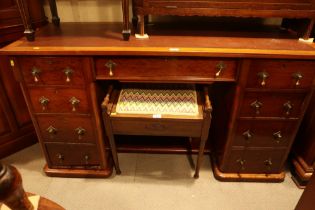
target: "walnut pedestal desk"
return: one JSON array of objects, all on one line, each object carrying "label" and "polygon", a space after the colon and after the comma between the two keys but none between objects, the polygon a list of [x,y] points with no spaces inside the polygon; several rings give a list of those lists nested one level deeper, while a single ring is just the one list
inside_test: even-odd
[{"label": "walnut pedestal desk", "polygon": [[[220,180],[233,181],[260,181],[279,182],[284,180],[283,168],[300,124],[313,93],[315,72],[315,44],[300,42],[293,34],[287,34],[276,29],[259,27],[259,32],[253,27],[242,32],[219,28],[208,31],[202,27],[193,31],[177,28],[176,32],[165,27],[150,29],[150,39],[138,40],[132,37],[129,42],[121,42],[119,25],[89,24],[61,24],[61,31],[50,25],[38,31],[36,40],[31,43],[24,38],[2,49],[1,53],[9,55],[13,72],[21,85],[47,164],[44,170],[48,175],[78,177],[105,177],[110,175],[112,170],[111,158],[101,115],[101,103],[110,84],[114,82],[123,83],[178,83],[211,84],[209,91],[213,108],[209,139],[215,177]],[[130,148],[135,147],[134,142],[129,141]],[[148,152],[153,151],[144,146],[143,151]],[[119,152],[121,147],[116,137],[116,141]],[[116,65],[107,65],[110,60]],[[102,33],[106,27],[107,34]],[[151,137],[145,141],[149,144]]]}]

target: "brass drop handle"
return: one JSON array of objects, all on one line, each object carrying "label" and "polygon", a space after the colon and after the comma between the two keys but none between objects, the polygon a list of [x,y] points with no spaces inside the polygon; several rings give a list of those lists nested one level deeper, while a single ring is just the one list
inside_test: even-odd
[{"label": "brass drop handle", "polygon": [[33,67],[31,73],[34,78],[34,82],[36,83],[39,82],[39,78],[41,71],[41,70],[35,67]]},{"label": "brass drop handle", "polygon": [[245,169],[244,165],[245,165],[246,160],[240,158],[240,160],[239,158],[236,162],[240,164],[241,168],[241,170],[244,170]]},{"label": "brass drop handle", "polygon": [[265,85],[266,87],[266,81],[269,76],[269,73],[268,73],[264,71],[263,72],[259,72],[257,75],[260,80],[260,85],[264,87]]},{"label": "brass drop handle", "polygon": [[253,139],[253,135],[251,131],[249,130],[246,131],[242,134],[247,142],[249,142],[252,137]]},{"label": "brass drop handle", "polygon": [[272,162],[270,157],[269,159],[265,160],[264,162],[265,166],[269,169],[267,170],[270,170],[273,163]]},{"label": "brass drop handle", "polygon": [[255,110],[256,115],[259,115],[260,114],[260,110],[263,105],[262,103],[257,100],[253,102],[252,102],[250,106],[254,108]]},{"label": "brass drop handle", "polygon": [[72,111],[75,112],[78,105],[79,105],[80,101],[80,100],[75,97],[72,97],[72,99],[71,97],[69,101],[72,106]]},{"label": "brass drop handle", "polygon": [[74,71],[70,68],[68,67],[63,71],[66,77],[66,81],[67,83],[71,82],[71,78],[73,74]]},{"label": "brass drop handle", "polygon": [[63,162],[64,160],[64,155],[60,153],[59,153],[56,155],[60,162]]},{"label": "brass drop handle", "polygon": [[89,155],[84,155],[85,163],[88,164],[90,158]]},{"label": "brass drop handle", "polygon": [[49,104],[49,99],[43,96],[39,98],[39,102],[42,106],[42,110],[45,111],[47,108],[48,102]]},{"label": "brass drop handle", "polygon": [[281,131],[276,131],[278,132],[273,133],[273,136],[276,141],[276,143],[280,144],[278,143],[280,143],[283,136],[282,135]]},{"label": "brass drop handle", "polygon": [[57,129],[55,127],[51,126],[50,126],[45,130],[51,135],[55,135],[57,133]]},{"label": "brass drop handle", "polygon": [[295,81],[295,86],[298,86],[302,83],[300,82],[303,77],[304,76],[300,73],[299,72],[292,74],[292,77]]},{"label": "brass drop handle", "polygon": [[114,74],[113,70],[114,70],[117,65],[117,64],[112,61],[112,60],[108,60],[110,61],[106,62],[105,67],[107,67],[109,70],[109,76],[113,76]]},{"label": "brass drop handle", "polygon": [[293,108],[293,104],[289,101],[287,101],[287,102],[283,104],[283,105],[285,112],[285,113],[287,116],[290,115]]},{"label": "brass drop handle", "polygon": [[79,127],[75,129],[76,134],[77,132],[78,138],[80,141],[86,132],[86,130],[84,128],[80,127]]},{"label": "brass drop handle", "polygon": [[217,73],[216,71],[215,76],[215,77],[219,77],[224,69],[226,69],[226,64],[222,61],[220,61],[216,66]]}]

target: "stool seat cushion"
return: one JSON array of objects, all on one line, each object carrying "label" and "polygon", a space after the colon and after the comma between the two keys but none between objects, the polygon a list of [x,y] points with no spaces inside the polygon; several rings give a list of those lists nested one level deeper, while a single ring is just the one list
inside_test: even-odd
[{"label": "stool seat cushion", "polygon": [[122,88],[119,96],[116,108],[116,112],[123,114],[149,114],[158,115],[156,114],[165,115],[198,115],[198,110],[197,95],[196,90],[194,85],[153,85],[139,88],[135,87],[128,87]]}]

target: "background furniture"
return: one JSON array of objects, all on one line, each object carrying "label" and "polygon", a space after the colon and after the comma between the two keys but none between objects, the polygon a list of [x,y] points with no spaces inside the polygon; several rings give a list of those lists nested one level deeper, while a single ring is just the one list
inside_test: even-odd
[{"label": "background furniture", "polygon": [[292,158],[292,172],[294,180],[300,188],[304,188],[310,179],[314,171],[313,167],[315,166],[315,131],[314,133],[315,127],[315,96],[313,96],[304,118],[300,127],[293,147]]},{"label": "background furniture", "polygon": [[[22,18],[25,30],[24,33],[28,41],[34,41],[35,37],[35,33],[33,23],[32,25],[33,20],[31,15],[30,14],[30,9],[32,6],[31,0],[15,0],[18,6],[18,8]],[[124,40],[128,41],[130,36],[131,32],[129,24],[129,0],[122,0],[123,22],[123,28],[122,32],[123,38]],[[59,26],[60,22],[60,18],[58,17],[58,13],[57,9],[56,2],[55,0],[48,0],[52,16],[52,21],[55,26]]]},{"label": "background furniture", "polygon": [[[133,0],[133,23],[137,23],[139,18],[140,27],[139,32],[142,37],[145,33],[144,25],[145,23],[144,16],[151,15],[166,15],[189,16],[236,17],[251,17],[268,18],[272,17],[285,18],[306,18],[308,23],[306,28],[302,29],[301,37],[308,39],[313,28],[315,15],[315,4],[313,0],[306,0],[302,1],[298,0],[290,0],[282,1],[278,0],[264,1],[249,0],[245,1],[232,1],[228,0],[218,1],[214,0],[198,1],[191,0],[189,1],[180,1],[174,0],[170,1],[162,0]],[[208,28],[205,24],[204,28]]]},{"label": "background furniture", "polygon": [[[198,178],[204,152],[205,145],[207,140],[211,121],[211,113],[212,109],[209,97],[208,88],[204,87],[203,93],[197,94],[198,111],[198,115],[189,116],[179,113],[171,115],[163,114],[159,118],[155,117],[150,114],[139,114],[141,113],[130,114],[118,113],[117,109],[118,100],[120,92],[119,90],[114,90],[113,86],[110,86],[107,95],[106,95],[102,104],[104,126],[105,126],[112,154],[116,169],[117,174],[121,174],[116,147],[114,134],[129,135],[167,136],[186,136],[199,138],[199,146],[197,162],[196,164],[194,178]],[[165,99],[174,104],[179,104],[182,106],[186,106],[174,98],[170,99]],[[158,95],[156,90],[150,97],[164,97],[162,93]],[[174,95],[179,96],[174,92],[169,93],[168,98]],[[142,94],[138,100],[144,100]],[[168,89],[173,87],[171,86],[167,86]],[[139,93],[135,93],[133,98]],[[156,101],[165,101],[163,100],[159,99]],[[156,103],[155,106],[159,106]]]},{"label": "background furniture", "polygon": [[[9,165],[5,165],[0,163],[0,186],[1,190],[0,197],[0,209],[3,203],[11,209],[16,209],[31,210],[35,209],[33,205],[28,198],[31,193],[25,193],[24,189],[22,185],[22,180],[21,175],[15,167]],[[38,210],[65,210],[61,206],[41,196],[38,203]]]},{"label": "background furniture", "polygon": [[303,193],[297,205],[296,206],[295,210],[300,210],[313,209],[314,207],[314,203],[315,185],[315,175],[312,175],[310,179],[308,184],[307,184],[306,188]]},{"label": "background furniture", "polygon": [[[0,55],[0,158],[4,157],[37,142],[36,135],[27,108],[26,104],[18,83],[14,79],[12,71],[10,67],[9,58],[3,55]],[[22,36],[23,36],[23,26],[21,18],[14,0],[1,0],[0,5],[0,48]],[[42,6],[39,1],[34,0],[30,8],[30,12],[34,21],[34,25],[38,26],[43,26],[46,22]]]},{"label": "background furniture", "polygon": [[[75,170],[83,170],[86,177],[100,170],[105,170],[110,175],[110,162],[106,148],[109,144],[105,137],[100,112],[100,104],[109,85],[112,81],[143,83],[148,82],[213,84],[211,91],[213,106],[212,128],[210,132],[214,161],[215,175],[219,180],[280,181],[284,180],[283,167],[313,91],[315,46],[297,40],[292,34],[264,28],[260,26],[257,32],[253,26],[245,31],[229,30],[227,23],[223,28],[208,30],[203,28],[187,31],[187,24],[184,31],[171,25],[171,29],[162,30],[157,26],[151,30],[158,30],[163,36],[156,35],[143,42],[133,39],[128,42],[110,38],[101,38],[100,29],[105,28],[112,35],[120,34],[119,25],[73,24],[62,24],[60,31],[49,25],[39,31],[37,41],[31,43],[21,40],[18,45],[14,43],[3,49],[2,53],[9,55],[13,63],[12,70],[21,85],[48,164],[46,171],[49,175],[68,176],[76,176]],[[116,63],[115,67],[105,64],[110,60]],[[38,47],[35,51],[34,46]]]}]

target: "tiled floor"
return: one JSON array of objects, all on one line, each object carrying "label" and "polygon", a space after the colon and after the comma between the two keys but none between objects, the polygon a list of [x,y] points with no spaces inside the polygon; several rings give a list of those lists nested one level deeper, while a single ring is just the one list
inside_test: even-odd
[{"label": "tiled floor", "polygon": [[193,174],[193,169],[188,156],[184,155],[133,154],[119,154],[120,161],[121,165],[122,175],[118,176],[114,175],[107,179],[91,179],[53,178],[45,176],[42,171],[45,162],[38,145],[35,145],[2,160],[4,163],[13,164],[18,168],[22,175],[25,189],[30,192],[36,193],[55,201],[69,210],[166,210],[186,210],[202,209],[227,210],[288,210],[293,209],[302,193],[295,185],[291,179],[288,172],[286,179],[283,183],[240,183],[230,182],[226,183],[215,180],[212,173],[209,159],[205,157],[204,163],[200,174],[200,178],[196,180],[192,178]]}]

